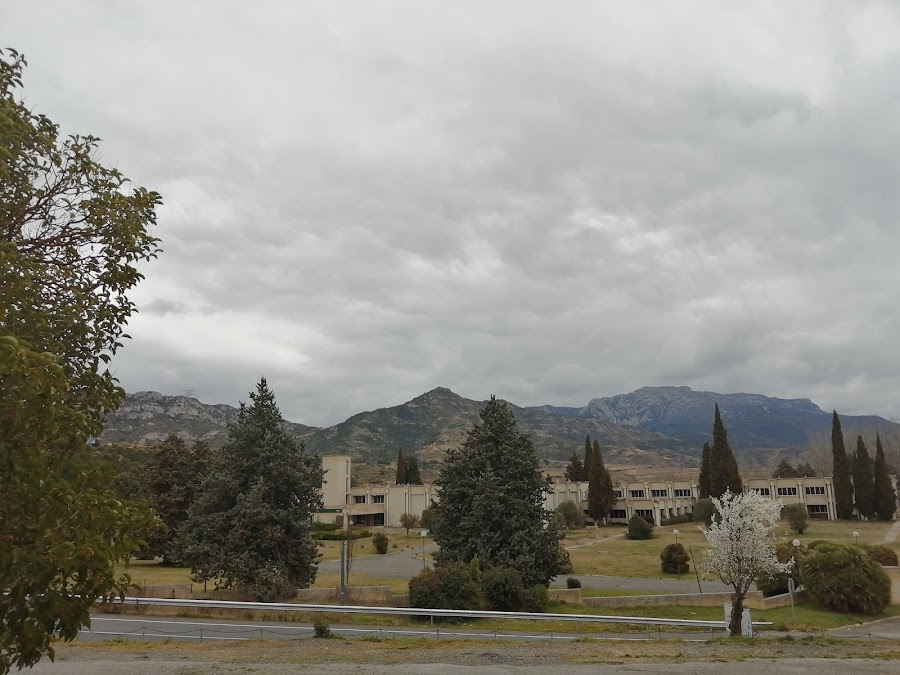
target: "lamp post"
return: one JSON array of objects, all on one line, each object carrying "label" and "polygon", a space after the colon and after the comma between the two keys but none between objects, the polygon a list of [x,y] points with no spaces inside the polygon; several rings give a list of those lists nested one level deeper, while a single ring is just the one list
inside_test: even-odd
[{"label": "lamp post", "polygon": [[675,543],[677,546],[678,541],[678,537],[680,533],[678,529],[673,529],[673,531],[672,532],[675,538]]},{"label": "lamp post", "polygon": [[[796,623],[795,617],[794,600],[795,584],[792,576],[788,576],[788,588],[791,600],[792,614],[792,624]],[[796,566],[796,555],[798,555],[801,542],[796,538],[791,542],[796,552],[795,556],[792,556],[792,561]]]},{"label": "lamp post", "polygon": [[425,543],[428,532],[424,528],[420,533],[422,544],[422,546],[423,572],[426,568],[425,547]]},{"label": "lamp post", "polygon": [[855,543],[858,544],[859,533],[858,531],[854,531],[852,534],[855,540]]}]

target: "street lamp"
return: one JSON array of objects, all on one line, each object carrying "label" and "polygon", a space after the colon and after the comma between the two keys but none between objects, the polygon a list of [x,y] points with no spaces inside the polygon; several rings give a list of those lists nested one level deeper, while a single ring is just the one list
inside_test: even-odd
[{"label": "street lamp", "polygon": [[428,532],[427,530],[423,529],[420,533],[421,538],[422,542],[422,550],[423,568],[423,572],[426,568],[425,547],[425,543]]},{"label": "street lamp", "polygon": [[675,538],[675,542],[677,545],[678,541],[678,537],[680,533],[678,529],[673,529],[673,531],[672,532]]},{"label": "street lamp", "polygon": [[858,544],[859,533],[858,531],[854,531],[852,534],[855,540],[855,543]]}]

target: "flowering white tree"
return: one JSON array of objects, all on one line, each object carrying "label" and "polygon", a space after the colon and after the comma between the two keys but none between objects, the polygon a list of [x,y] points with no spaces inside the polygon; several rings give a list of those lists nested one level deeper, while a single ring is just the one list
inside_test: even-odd
[{"label": "flowering white tree", "polygon": [[734,591],[729,629],[730,635],[740,635],[743,600],[755,578],[788,572],[792,563],[779,563],[775,553],[773,531],[780,516],[783,502],[765,497],[754,491],[744,494],[736,494],[726,491],[722,497],[712,499],[719,515],[704,532],[710,546],[699,565],[701,569],[733,587]]}]

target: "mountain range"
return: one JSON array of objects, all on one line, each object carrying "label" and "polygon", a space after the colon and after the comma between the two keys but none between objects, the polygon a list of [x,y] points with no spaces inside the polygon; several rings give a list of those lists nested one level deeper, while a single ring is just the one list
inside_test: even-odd
[{"label": "mountain range", "polygon": [[[629,394],[593,399],[584,407],[539,406],[522,407],[509,403],[522,430],[530,434],[540,455],[548,460],[565,460],[573,451],[581,453],[586,434],[601,443],[606,461],[616,464],[671,466],[697,466],[702,443],[711,439],[714,406],[718,402],[733,450],[746,461],[763,462],[774,454],[793,454],[806,445],[810,436],[830,430],[831,415],[807,399],[781,399],[755,394],[721,394],[682,387],[644,387]],[[423,462],[439,461],[445,451],[464,442],[467,430],[479,421],[478,413],[485,402],[466,399],[441,386],[402,404],[357,414],[332,427],[320,428],[285,421],[285,430],[303,439],[308,449],[321,454],[351,454],[358,462],[377,463],[391,462],[399,449],[418,452]],[[203,438],[215,447],[225,443],[228,425],[237,419],[238,407],[221,404],[205,404],[190,396],[169,396],[155,392],[129,393],[120,409],[107,417],[101,443],[155,444],[173,432],[190,439]],[[898,434],[900,425],[876,416],[841,416],[845,427]]]}]

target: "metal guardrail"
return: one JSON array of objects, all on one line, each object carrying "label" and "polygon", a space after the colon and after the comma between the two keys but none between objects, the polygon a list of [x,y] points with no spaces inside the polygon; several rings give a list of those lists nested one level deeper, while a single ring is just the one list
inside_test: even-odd
[{"label": "metal guardrail", "polygon": [[[551,620],[562,621],[629,624],[659,626],[672,626],[711,629],[727,629],[725,620],[716,621],[651,617],[635,617],[582,614],[541,613],[438,609],[305,604],[244,602],[236,601],[124,597],[112,603],[135,606],[163,606],[201,609],[206,608],[298,612],[321,612],[351,614],[373,614],[403,616],[512,619],[547,621]],[[754,627],[772,625],[772,622],[753,622]]]}]

